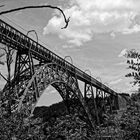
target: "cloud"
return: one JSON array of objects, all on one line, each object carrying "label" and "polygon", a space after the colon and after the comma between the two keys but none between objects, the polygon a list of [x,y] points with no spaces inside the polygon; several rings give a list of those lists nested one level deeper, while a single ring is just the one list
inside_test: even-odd
[{"label": "cloud", "polygon": [[132,94],[132,93],[136,93],[137,90],[138,92],[138,87],[137,86],[133,86],[129,85],[127,88],[122,90],[122,92]]},{"label": "cloud", "polygon": [[110,85],[115,85],[121,82],[122,80],[120,77],[119,79],[111,81],[109,84]]},{"label": "cloud", "polygon": [[128,51],[127,49],[123,49],[118,56],[119,57],[125,57],[123,56],[127,55]]},{"label": "cloud", "polygon": [[68,45],[69,44],[79,46],[83,45],[83,43],[87,42],[91,40],[92,40],[93,36],[97,34],[107,33],[111,33],[111,36],[114,38],[117,32],[125,34],[135,33],[140,31],[140,1],[138,0],[85,0],[71,0],[68,6],[63,9],[67,17],[68,17],[70,16],[70,20],[68,28],[64,30],[60,29],[65,25],[63,17],[58,13],[52,17],[44,28],[43,33],[44,35],[49,33],[56,34],[62,39],[66,41]]},{"label": "cloud", "polygon": [[61,47],[65,49],[66,48],[73,48],[74,46],[73,45],[65,44]]},{"label": "cloud", "polygon": [[113,40],[116,36],[114,32],[113,32],[111,32],[110,35],[112,38]]},{"label": "cloud", "polygon": [[120,66],[126,65],[126,61],[122,61],[124,62],[120,62],[113,65]]}]

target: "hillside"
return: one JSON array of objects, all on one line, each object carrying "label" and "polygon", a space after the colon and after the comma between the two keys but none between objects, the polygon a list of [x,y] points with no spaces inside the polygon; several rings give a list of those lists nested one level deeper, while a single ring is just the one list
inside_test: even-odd
[{"label": "hillside", "polygon": [[68,114],[67,113],[67,109],[63,101],[62,102],[56,103],[48,107],[46,106],[36,107],[34,111],[34,113],[33,113],[35,118],[40,117],[38,118],[43,118],[43,121],[47,121],[51,118],[53,117],[54,118]]}]

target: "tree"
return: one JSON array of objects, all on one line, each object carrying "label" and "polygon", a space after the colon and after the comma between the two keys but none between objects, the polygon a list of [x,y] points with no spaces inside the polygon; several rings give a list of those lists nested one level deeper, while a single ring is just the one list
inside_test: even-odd
[{"label": "tree", "polygon": [[[0,53],[0,58],[2,58],[5,54],[3,52],[1,55]],[[0,65],[4,65],[4,63],[1,59],[0,61]]]},{"label": "tree", "polygon": [[[1,54],[0,52],[0,65],[4,65],[5,64],[3,60],[1,58],[6,54],[2,52]],[[0,71],[0,76],[4,77],[3,76]],[[1,51],[1,47],[0,49]]]},{"label": "tree", "polygon": [[127,59],[127,64],[129,65],[128,68],[129,69],[131,69],[131,72],[130,72],[124,76],[128,77],[133,77],[134,79],[134,81],[130,82],[134,85],[138,85],[139,89],[138,87],[138,93],[140,93],[140,53],[133,49],[132,49],[128,51],[127,52],[125,56]]},{"label": "tree", "polygon": [[6,62],[7,68],[7,82],[10,82],[11,78],[11,65],[13,61],[13,57],[12,59],[14,52],[14,50],[9,47],[3,46],[5,47],[0,47],[0,50],[4,51],[3,52],[0,56],[4,56],[5,54],[6,58],[6,61],[5,62],[1,61],[1,63],[3,66]]},{"label": "tree", "polygon": [[0,74],[6,81],[8,86],[8,94],[5,95],[4,93],[4,95],[8,100],[7,110],[9,113],[10,115],[11,113],[11,97],[12,99],[11,94],[11,90],[10,92],[11,88],[11,65],[13,61],[13,58],[14,50],[8,46],[2,46],[1,48],[0,46],[0,50],[3,51],[2,56],[5,56],[6,58],[5,62],[2,61],[4,65],[6,62],[7,70],[7,77],[6,77],[2,74]]},{"label": "tree", "polygon": [[[3,61],[2,59],[4,55],[5,57],[5,54],[6,53],[2,52],[0,54],[0,66],[3,65],[1,66],[5,65],[4,59]],[[7,79],[1,72],[0,70],[0,79],[2,77],[6,82],[7,80]],[[3,50],[1,48],[0,46],[0,50]],[[0,90],[1,91],[1,88]],[[1,94],[2,94],[3,93],[1,93]]]}]

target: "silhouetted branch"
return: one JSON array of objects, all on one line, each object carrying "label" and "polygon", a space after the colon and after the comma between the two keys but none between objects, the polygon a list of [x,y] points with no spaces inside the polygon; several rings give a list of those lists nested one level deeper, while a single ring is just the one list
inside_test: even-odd
[{"label": "silhouetted branch", "polygon": [[0,65],[4,65],[4,62],[0,61]]},{"label": "silhouetted branch", "polygon": [[[0,58],[4,56],[5,54],[3,52],[1,55],[0,53]],[[1,50],[1,46],[0,48]]]},{"label": "silhouetted branch", "polygon": [[0,7],[4,7],[6,5],[0,5]]},{"label": "silhouetted branch", "polygon": [[41,6],[29,6],[21,7],[13,9],[0,12],[0,16],[1,15],[13,12],[22,10],[29,9],[42,8],[50,8],[59,10],[62,14],[64,18],[64,20],[66,24],[63,28],[60,29],[62,29],[67,28],[69,21],[70,17],[67,19],[62,9],[58,7],[49,5],[43,5]]},{"label": "silhouetted branch", "polygon": [[0,75],[4,80],[8,82],[8,81],[2,73],[0,73]]},{"label": "silhouetted branch", "polygon": [[[4,56],[5,54],[3,52],[1,55],[0,53],[0,58]],[[0,59],[0,65],[4,65],[4,61],[3,63]]]}]

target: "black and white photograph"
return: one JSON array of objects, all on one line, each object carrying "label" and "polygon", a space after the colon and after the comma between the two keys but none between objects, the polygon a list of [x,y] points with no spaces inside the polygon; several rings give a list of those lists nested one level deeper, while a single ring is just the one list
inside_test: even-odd
[{"label": "black and white photograph", "polygon": [[0,140],[140,140],[140,0],[0,0]]}]

